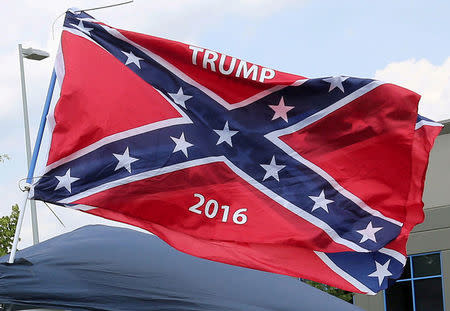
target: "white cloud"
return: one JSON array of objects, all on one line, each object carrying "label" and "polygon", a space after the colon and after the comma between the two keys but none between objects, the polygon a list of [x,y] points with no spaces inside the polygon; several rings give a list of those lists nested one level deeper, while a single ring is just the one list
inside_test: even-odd
[{"label": "white cloud", "polygon": [[416,92],[422,96],[419,105],[419,113],[426,117],[438,120],[450,119],[450,56],[440,65],[435,65],[431,63],[426,59],[417,60],[413,59],[388,64],[384,69],[377,70],[375,74],[375,78],[381,80],[394,83]]}]

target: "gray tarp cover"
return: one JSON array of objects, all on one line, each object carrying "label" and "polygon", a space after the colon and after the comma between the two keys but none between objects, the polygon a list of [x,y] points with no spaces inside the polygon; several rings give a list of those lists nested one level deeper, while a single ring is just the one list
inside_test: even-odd
[{"label": "gray tarp cover", "polygon": [[85,227],[49,240],[18,252],[14,265],[7,265],[7,256],[0,258],[0,302],[5,303],[57,308],[69,310],[192,310],[201,311],[238,310],[242,311],[271,310],[281,311],[286,310],[360,310],[359,308],[313,288],[293,278],[224,264],[201,259],[182,253],[170,247],[155,236],[127,229],[97,225]]}]

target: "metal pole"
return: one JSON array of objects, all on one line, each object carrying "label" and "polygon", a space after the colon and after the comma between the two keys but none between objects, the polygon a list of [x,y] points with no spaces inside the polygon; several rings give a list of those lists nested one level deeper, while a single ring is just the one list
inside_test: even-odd
[{"label": "metal pole", "polygon": [[[21,229],[23,218],[25,211],[29,193],[29,187],[31,183],[35,168],[45,126],[46,120],[50,105],[56,80],[56,75],[55,70],[53,70],[47,95],[46,100],[41,118],[40,126],[38,132],[28,173],[27,180],[28,185],[26,190],[24,194],[24,200],[23,204],[19,208],[19,213],[20,211],[18,222],[16,227],[14,239],[9,260],[8,263],[14,263],[15,255],[17,250],[17,246]],[[29,201],[33,202],[32,200]]]},{"label": "metal pole", "polygon": [[23,199],[22,203],[19,208],[19,216],[15,232],[13,243],[11,250],[10,256],[8,261],[10,264],[14,263],[15,255],[17,250],[17,246],[21,229],[24,216],[26,207],[26,204],[28,199],[29,189],[27,189],[24,193]]},{"label": "metal pole", "polygon": [[[20,44],[18,45],[19,53],[19,58],[21,78],[22,94],[23,112],[24,120],[25,140],[26,144],[27,166],[29,169],[31,158],[31,149],[30,136],[29,123],[27,103],[26,90],[24,71],[23,58],[23,54],[22,45]],[[30,200],[31,208],[31,218],[33,237],[33,244],[39,243],[38,225],[36,208],[36,204],[34,200]]]},{"label": "metal pole", "polygon": [[128,4],[134,2],[134,0],[131,0],[127,1],[119,3],[97,7],[84,9],[73,11],[76,13],[82,12],[85,11],[97,10],[107,8],[109,8],[122,5]]}]

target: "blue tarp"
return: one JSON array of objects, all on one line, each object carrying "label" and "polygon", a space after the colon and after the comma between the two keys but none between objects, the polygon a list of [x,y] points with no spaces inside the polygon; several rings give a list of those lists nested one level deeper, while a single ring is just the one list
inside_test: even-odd
[{"label": "blue tarp", "polygon": [[0,303],[15,304],[70,310],[197,310],[221,311],[230,310],[250,311],[287,310],[360,310],[359,308],[309,286],[291,277],[253,270],[205,260],[182,253],[169,246],[155,236],[127,229],[97,225],[84,227],[69,233],[59,236],[18,252],[14,265],[8,265],[6,256],[0,259]]}]

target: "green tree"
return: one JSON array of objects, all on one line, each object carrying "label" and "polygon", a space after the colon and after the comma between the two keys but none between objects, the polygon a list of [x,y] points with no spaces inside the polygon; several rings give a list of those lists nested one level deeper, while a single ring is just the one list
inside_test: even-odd
[{"label": "green tree", "polygon": [[9,253],[13,242],[15,231],[17,225],[19,214],[19,208],[17,204],[12,207],[12,211],[10,216],[6,216],[0,217],[0,257]]},{"label": "green tree", "polygon": [[302,281],[312,286],[339,298],[348,302],[352,303],[353,299],[353,293],[337,288],[331,286],[316,282],[308,280],[303,279]]},{"label": "green tree", "polygon": [[3,161],[7,160],[11,158],[6,154],[0,154],[0,162],[5,162]]}]

